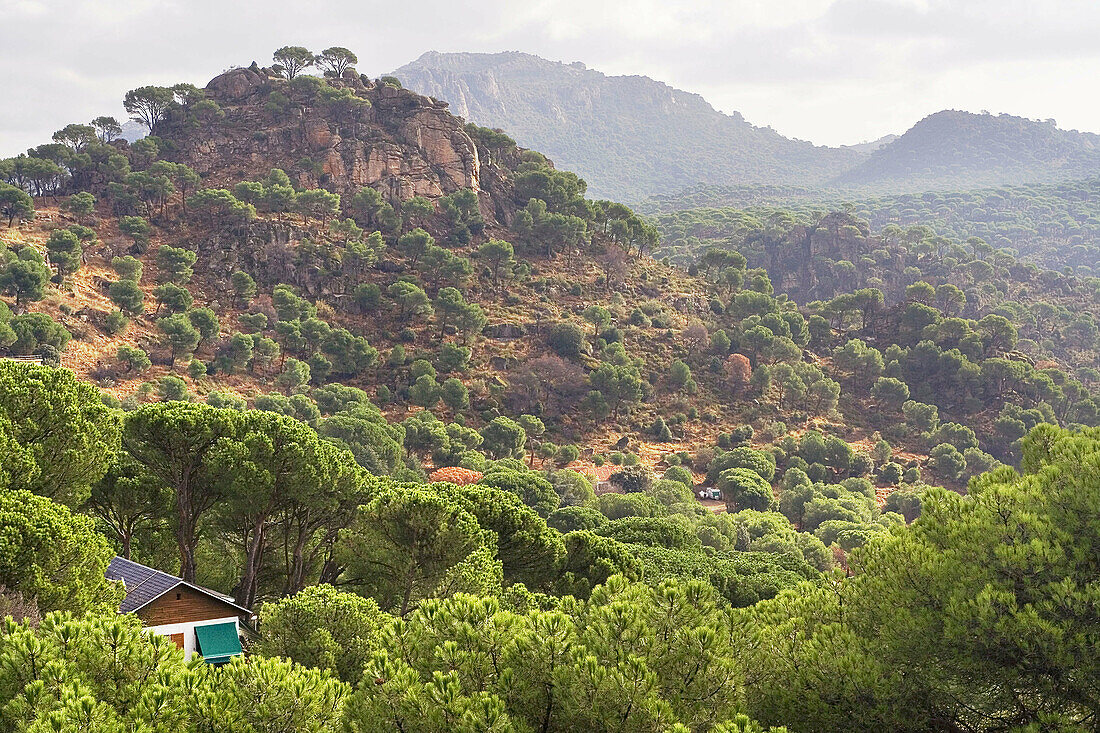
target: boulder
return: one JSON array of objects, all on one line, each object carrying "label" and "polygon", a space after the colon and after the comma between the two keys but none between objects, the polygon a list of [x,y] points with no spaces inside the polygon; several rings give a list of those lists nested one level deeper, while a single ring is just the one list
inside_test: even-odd
[{"label": "boulder", "polygon": [[206,88],[214,97],[226,100],[238,100],[248,96],[255,90],[267,82],[265,76],[258,71],[251,68],[238,68],[226,72],[216,77],[209,82]]},{"label": "boulder", "polygon": [[487,326],[482,332],[486,337],[503,340],[520,338],[528,335],[528,331],[523,325],[510,323],[501,323]]}]

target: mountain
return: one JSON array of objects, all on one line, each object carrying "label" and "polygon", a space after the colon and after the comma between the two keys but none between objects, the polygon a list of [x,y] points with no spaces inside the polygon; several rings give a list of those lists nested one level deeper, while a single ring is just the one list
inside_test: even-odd
[{"label": "mountain", "polygon": [[1039,121],[1008,115],[975,114],[956,110],[945,110],[926,117],[901,136],[873,151],[866,160],[834,179],[833,183],[848,186],[865,186],[879,189],[958,188],[1040,182],[1089,177],[1100,174],[1100,135],[1058,129],[1053,120]]},{"label": "mountain", "polygon": [[945,110],[926,117],[901,136],[889,135],[878,140],[839,148],[822,147],[784,137],[770,128],[753,126],[738,113],[720,114],[701,97],[642,76],[607,76],[580,63],[564,64],[517,52],[490,54],[430,52],[393,72],[410,89],[450,102],[453,112],[481,125],[507,130],[522,145],[538,149],[585,178],[593,195],[636,202],[689,188],[753,185],[819,187],[866,196],[888,193],[1054,182],[1100,175],[1100,135],[1058,129],[1053,121]]},{"label": "mountain", "polygon": [[122,139],[132,143],[144,137],[148,134],[148,129],[143,125],[131,120],[121,124],[121,132],[119,136]]},{"label": "mountain", "polygon": [[392,72],[407,88],[449,102],[454,113],[478,124],[506,130],[520,145],[540,150],[587,181],[591,195],[631,201],[701,183],[822,183],[863,160],[870,150],[822,147],[786,138],[770,128],[753,126],[738,113],[722,114],[698,95],[685,92],[643,76],[608,76],[578,63],[564,64],[517,52],[491,54],[430,52]]}]

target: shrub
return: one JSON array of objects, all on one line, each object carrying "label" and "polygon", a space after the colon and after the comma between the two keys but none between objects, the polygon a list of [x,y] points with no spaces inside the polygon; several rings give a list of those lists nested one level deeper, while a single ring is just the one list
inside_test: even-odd
[{"label": "shrub", "polygon": [[632,493],[641,492],[647,489],[652,483],[652,474],[647,468],[635,465],[636,466],[627,466],[611,474],[609,478],[610,482],[617,486],[627,493]]},{"label": "shrub", "polygon": [[142,262],[136,258],[128,255],[123,257],[114,257],[111,263],[112,267],[121,279],[137,281],[141,278],[143,267]]},{"label": "shrub", "polygon": [[575,324],[564,322],[555,325],[551,330],[548,337],[548,344],[553,351],[565,358],[576,358],[582,355],[586,350],[585,338],[582,330]]},{"label": "shrub", "polygon": [[548,516],[547,525],[563,533],[575,531],[594,530],[608,523],[608,519],[599,511],[593,508],[580,506],[569,506],[557,509]]},{"label": "shrub", "polygon": [[650,428],[650,432],[658,442],[672,442],[673,436],[668,426],[662,417],[658,416]]},{"label": "shrub", "polygon": [[179,377],[172,375],[162,377],[158,380],[157,387],[157,392],[162,401],[180,401],[189,399],[186,383]]},{"label": "shrub", "polygon": [[445,372],[458,372],[465,371],[468,366],[471,353],[469,348],[450,343],[446,343],[441,347],[438,359],[438,368]]},{"label": "shrub", "polygon": [[574,445],[561,446],[556,452],[555,459],[558,464],[563,466],[571,463],[577,460],[580,454],[579,448]]},{"label": "shrub", "polygon": [[109,296],[112,302],[122,311],[131,316],[141,314],[144,310],[144,293],[134,280],[119,280],[109,285]]},{"label": "shrub", "polygon": [[113,310],[105,317],[104,324],[104,328],[108,334],[115,335],[124,331],[129,323],[129,319],[120,310]]},{"label": "shrub", "polygon": [[901,480],[904,473],[902,466],[895,462],[890,462],[884,463],[879,472],[879,477],[882,483],[889,485],[897,485]]},{"label": "shrub", "polygon": [[691,370],[687,364],[678,359],[673,361],[670,370],[670,380],[673,385],[680,388],[686,387],[692,380]]}]

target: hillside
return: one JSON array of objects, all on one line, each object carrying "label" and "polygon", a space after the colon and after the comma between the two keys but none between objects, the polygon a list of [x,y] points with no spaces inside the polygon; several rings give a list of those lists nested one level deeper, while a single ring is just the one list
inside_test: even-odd
[{"label": "hillside", "polygon": [[[924,224],[875,232],[852,212],[769,208],[671,211],[652,224],[621,203],[590,199],[584,180],[505,134],[458,119],[441,102],[355,71],[351,50],[283,47],[270,67],[233,68],[204,85],[144,86],[125,93],[124,106],[151,134],[129,143],[115,119],[70,124],[24,155],[0,161],[0,518],[0,686],[0,730],[179,730],[428,731],[621,730],[727,732],[1076,730],[1096,717],[1096,506],[1100,500],[1100,282],[1081,266],[1047,271],[976,238],[947,238]],[[117,613],[127,591],[104,574],[114,555],[172,572],[162,598],[184,581],[217,601],[220,644],[198,625],[188,661],[167,602],[155,614]],[[226,623],[223,593],[232,597],[241,626]],[[801,195],[804,189],[783,186],[760,195]]]},{"label": "hillside", "polygon": [[1052,120],[1042,122],[1005,114],[995,115],[946,110],[926,117],[896,139],[872,152],[866,160],[830,181],[837,185],[873,187],[880,190],[961,189],[1008,184],[1021,184],[1091,177],[1100,173],[1100,135],[1059,129]]},{"label": "hillside", "polygon": [[[834,319],[834,333],[810,333],[809,319],[822,313],[820,302],[860,288],[878,287],[894,305],[914,281],[962,285],[966,310],[943,303],[932,321],[1006,313],[1026,340],[1031,361],[1049,359],[1071,371],[1088,363],[1093,346],[1074,335],[1050,339],[1006,304],[1054,300],[1065,314],[1089,312],[1087,282],[1048,280],[1002,256],[989,283],[974,259],[926,234],[901,242],[873,239],[857,220],[806,227],[805,214],[734,215],[726,225],[689,212],[659,220],[667,238],[659,250],[696,275],[650,259],[657,233],[623,205],[586,200],[584,182],[499,133],[463,123],[437,101],[348,70],[340,76],[281,78],[258,65],[227,72],[162,109],[148,138],[139,142],[84,140],[77,156],[62,145],[41,147],[67,175],[43,184],[38,217],[4,233],[12,255],[27,244],[68,270],[56,295],[12,308],[46,312],[74,335],[61,359],[133,407],[161,395],[186,394],[218,403],[230,398],[324,423],[306,396],[332,382],[366,390],[392,425],[419,430],[429,408],[466,429],[484,430],[499,416],[538,415],[543,433],[529,446],[548,467],[557,461],[590,473],[608,461],[638,460],[651,469],[692,459],[699,477],[708,472],[708,451],[749,426],[759,446],[777,445],[818,429],[843,440],[851,452],[869,453],[885,431],[907,467],[932,466],[930,435],[903,431],[866,411],[880,401],[865,381],[844,379],[832,356],[852,339],[882,349],[911,341],[886,310],[881,333]],[[1002,392],[978,410],[981,388],[972,385],[965,400],[941,399],[939,409],[977,436],[957,445],[1011,461],[1016,451],[989,426],[1007,401],[1033,408],[1033,394]],[[405,472],[485,460],[467,446],[417,445],[415,439],[367,462],[373,470]],[[171,317],[206,308],[215,323],[194,342]],[[51,239],[67,226],[82,242],[82,266],[66,258]],[[134,298],[115,294],[131,278],[112,259],[130,254],[142,260]],[[696,261],[714,241],[748,259],[698,267]],[[89,211],[56,197],[83,186],[101,200]],[[121,345],[140,348],[153,363],[141,369],[115,355]],[[1006,347],[987,343],[966,353],[977,367]],[[882,261],[845,280],[843,265],[862,256]],[[961,488],[966,472],[938,470],[936,481]],[[739,360],[762,381],[735,388]],[[15,342],[13,353],[35,353],[48,336]],[[948,275],[954,261],[975,271],[973,282]],[[792,411],[790,384],[800,384],[807,402]],[[807,260],[782,253],[800,252],[805,238],[814,254]],[[14,182],[27,162],[7,161]],[[243,297],[238,279],[255,290]]]},{"label": "hillside", "polygon": [[580,63],[564,64],[517,52],[490,54],[430,52],[392,72],[407,88],[449,102],[454,113],[481,125],[504,129],[522,145],[539,150],[586,179],[594,196],[630,201],[700,183],[822,183],[863,159],[869,150],[825,148],[786,138],[771,129],[752,125],[739,114],[720,114],[701,97],[642,76],[607,76]]}]

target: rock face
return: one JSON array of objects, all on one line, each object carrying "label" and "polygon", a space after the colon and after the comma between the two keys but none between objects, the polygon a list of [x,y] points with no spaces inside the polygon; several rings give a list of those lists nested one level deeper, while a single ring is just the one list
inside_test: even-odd
[{"label": "rock face", "polygon": [[[165,156],[190,165],[203,177],[206,186],[228,185],[234,180],[263,178],[273,168],[282,168],[303,188],[321,187],[345,195],[365,186],[377,188],[391,203],[420,195],[434,199],[466,187],[483,194],[483,170],[475,143],[463,129],[463,122],[448,112],[447,105],[394,86],[378,84],[352,73],[326,83],[339,91],[347,91],[370,106],[345,100],[327,101],[306,83],[289,84],[257,66],[231,70],[211,80],[206,89],[209,98],[218,103],[225,117],[191,126],[177,125],[156,132],[174,144]],[[482,194],[484,214],[491,216],[497,207]]]}]

